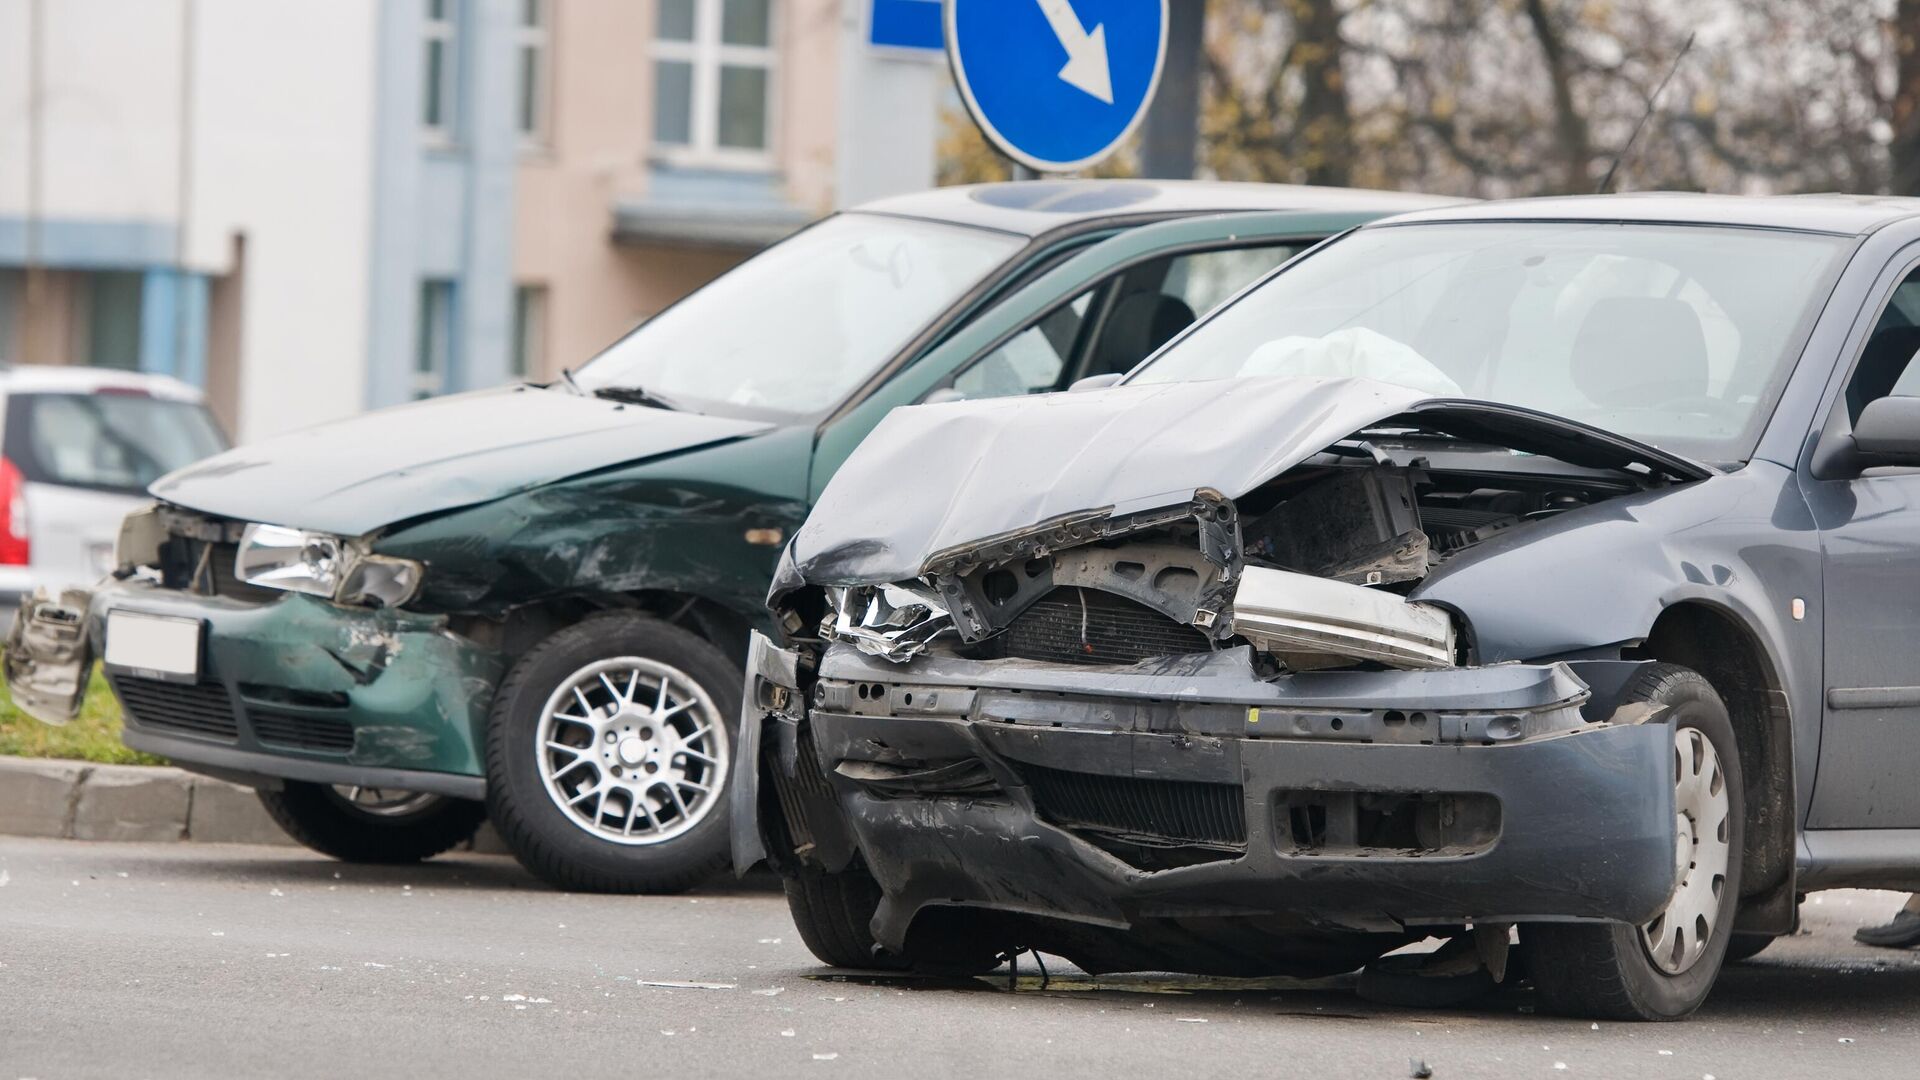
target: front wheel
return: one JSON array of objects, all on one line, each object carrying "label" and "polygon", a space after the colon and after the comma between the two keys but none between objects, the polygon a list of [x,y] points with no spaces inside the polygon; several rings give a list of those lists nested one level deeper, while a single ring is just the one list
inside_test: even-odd
[{"label": "front wheel", "polygon": [[334,785],[285,781],[278,791],[261,790],[256,793],[271,818],[294,839],[313,850],[347,862],[392,864],[416,862],[442,853],[471,838],[487,817],[483,804],[471,800],[355,785]]},{"label": "front wheel", "polygon": [[1521,929],[1536,989],[1545,1007],[1566,1015],[1627,1020],[1675,1020],[1689,1015],[1703,1003],[1729,951],[1738,899],[1743,845],[1744,797],[1737,745],[1725,705],[1710,684],[1696,672],[1673,665],[1650,664],[1628,685],[1622,700],[1663,705],[1675,723],[1676,887],[1664,909],[1643,926],[1536,924]]},{"label": "front wheel", "polygon": [[520,658],[501,685],[492,707],[487,749],[488,803],[496,828],[522,865],[560,889],[608,893],[667,893],[690,889],[722,870],[729,856],[726,786],[741,700],[742,672],[710,643],[660,620],[631,612],[607,612],[558,631]]}]

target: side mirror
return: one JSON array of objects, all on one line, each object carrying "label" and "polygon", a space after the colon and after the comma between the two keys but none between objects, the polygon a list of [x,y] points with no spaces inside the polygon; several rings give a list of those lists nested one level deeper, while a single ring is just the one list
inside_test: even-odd
[{"label": "side mirror", "polygon": [[1124,373],[1108,373],[1085,377],[1078,380],[1068,386],[1068,393],[1096,390],[1106,388],[1117,384],[1124,377]]},{"label": "side mirror", "polygon": [[940,404],[967,400],[967,395],[958,389],[951,386],[947,386],[934,390],[921,399],[920,404]]},{"label": "side mirror", "polygon": [[1920,397],[1886,396],[1867,403],[1854,426],[1854,441],[1857,451],[1869,460],[1862,464],[1875,465],[1920,466]]}]

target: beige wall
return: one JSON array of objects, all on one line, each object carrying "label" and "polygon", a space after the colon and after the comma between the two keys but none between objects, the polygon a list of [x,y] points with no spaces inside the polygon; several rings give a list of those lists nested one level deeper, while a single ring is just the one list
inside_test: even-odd
[{"label": "beige wall", "polygon": [[[648,53],[656,18],[653,0],[564,0],[554,5],[548,145],[523,157],[516,181],[515,273],[517,282],[548,288],[544,349],[546,372],[529,373],[534,378],[553,376],[562,366],[577,366],[644,317],[652,315],[746,257],[740,250],[616,246],[611,238],[615,200],[646,196],[652,121],[652,68]],[[772,109],[775,171],[790,201],[820,214],[832,209],[841,0],[774,0],[779,7],[780,60]]]}]

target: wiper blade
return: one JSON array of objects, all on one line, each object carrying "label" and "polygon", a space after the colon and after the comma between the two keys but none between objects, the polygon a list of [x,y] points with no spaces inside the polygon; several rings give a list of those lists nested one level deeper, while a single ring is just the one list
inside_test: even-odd
[{"label": "wiper blade", "polygon": [[592,390],[592,395],[599,398],[618,402],[668,410],[680,411],[680,406],[671,400],[658,394],[637,386],[609,386]]},{"label": "wiper blade", "polygon": [[570,368],[562,367],[560,373],[563,381],[576,395],[587,396],[586,392],[577,382]]}]

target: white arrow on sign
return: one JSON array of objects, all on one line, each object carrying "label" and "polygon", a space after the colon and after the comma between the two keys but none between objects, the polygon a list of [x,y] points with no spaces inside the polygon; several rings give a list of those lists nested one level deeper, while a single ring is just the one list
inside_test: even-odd
[{"label": "white arrow on sign", "polygon": [[1037,0],[1052,29],[1068,56],[1068,61],[1057,74],[1063,81],[1109,105],[1114,103],[1110,68],[1103,23],[1096,25],[1091,32],[1087,31],[1072,8],[1069,0]]}]

